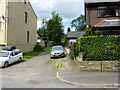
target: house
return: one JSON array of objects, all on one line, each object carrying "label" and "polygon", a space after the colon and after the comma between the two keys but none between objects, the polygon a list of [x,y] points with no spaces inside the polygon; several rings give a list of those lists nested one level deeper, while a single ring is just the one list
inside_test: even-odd
[{"label": "house", "polygon": [[91,24],[90,25],[94,28],[91,30],[95,31],[96,30],[100,30],[103,35],[119,35],[120,33],[120,0],[85,0],[85,16],[87,25]]},{"label": "house", "polygon": [[37,42],[37,32],[36,34],[37,28],[37,17],[32,7],[30,2],[27,0],[22,1],[24,2],[8,2],[8,0],[6,0],[6,2],[3,0],[1,0],[0,3],[0,49],[2,46],[9,45],[14,45],[18,48],[22,50],[20,51],[27,52],[32,51],[33,49],[33,48]]},{"label": "house", "polygon": [[37,33],[37,44],[38,44],[43,47],[45,47],[45,42]]},{"label": "house", "polygon": [[83,34],[87,33],[84,31],[71,31],[67,33],[67,44],[68,48],[71,44],[71,43],[76,42],[76,39],[83,36]]}]

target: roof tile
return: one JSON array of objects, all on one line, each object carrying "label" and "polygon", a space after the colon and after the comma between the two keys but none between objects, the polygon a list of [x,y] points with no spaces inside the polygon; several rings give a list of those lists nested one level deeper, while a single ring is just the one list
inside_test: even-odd
[{"label": "roof tile", "polygon": [[72,32],[68,32],[67,37],[68,38],[72,38],[83,37],[81,36],[87,32],[84,31],[70,31]]}]

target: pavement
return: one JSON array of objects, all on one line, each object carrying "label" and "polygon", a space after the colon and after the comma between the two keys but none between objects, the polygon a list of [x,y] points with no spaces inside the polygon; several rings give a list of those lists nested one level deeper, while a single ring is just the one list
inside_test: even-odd
[{"label": "pavement", "polygon": [[57,78],[62,81],[66,83],[72,84],[75,85],[83,86],[88,88],[92,87],[90,88],[104,88],[102,87],[107,88],[118,88],[119,85],[120,87],[120,84],[118,84],[118,73],[116,72],[81,72],[75,68],[74,67],[75,64],[73,60],[69,60],[69,58],[66,58],[66,60],[62,62],[63,66],[63,67],[60,68],[56,75]]},{"label": "pavement", "polygon": [[66,83],[72,84],[74,85],[85,86],[90,87],[94,88],[92,87],[97,87],[99,88],[104,87],[109,88],[107,87],[114,88],[118,88],[118,74],[116,73],[111,73],[101,72],[103,73],[99,72],[59,72],[61,71],[57,72],[57,78],[62,81]]}]

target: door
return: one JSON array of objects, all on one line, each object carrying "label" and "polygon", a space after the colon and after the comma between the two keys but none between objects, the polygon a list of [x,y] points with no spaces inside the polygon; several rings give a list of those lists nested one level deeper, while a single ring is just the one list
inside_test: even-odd
[{"label": "door", "polygon": [[15,58],[14,52],[11,52],[9,59],[10,64],[14,62],[15,62],[16,59]]}]

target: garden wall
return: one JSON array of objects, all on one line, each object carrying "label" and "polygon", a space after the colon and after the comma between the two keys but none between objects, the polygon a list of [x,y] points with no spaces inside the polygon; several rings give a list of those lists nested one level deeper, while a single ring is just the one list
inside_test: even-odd
[{"label": "garden wall", "polygon": [[77,63],[77,64],[79,71],[89,71],[87,72],[91,71],[89,72],[93,71],[95,71],[102,72],[100,71],[105,72],[118,72],[118,71],[120,68],[119,69],[120,63],[120,62],[116,61],[101,61],[103,62],[99,61],[81,61]]}]

